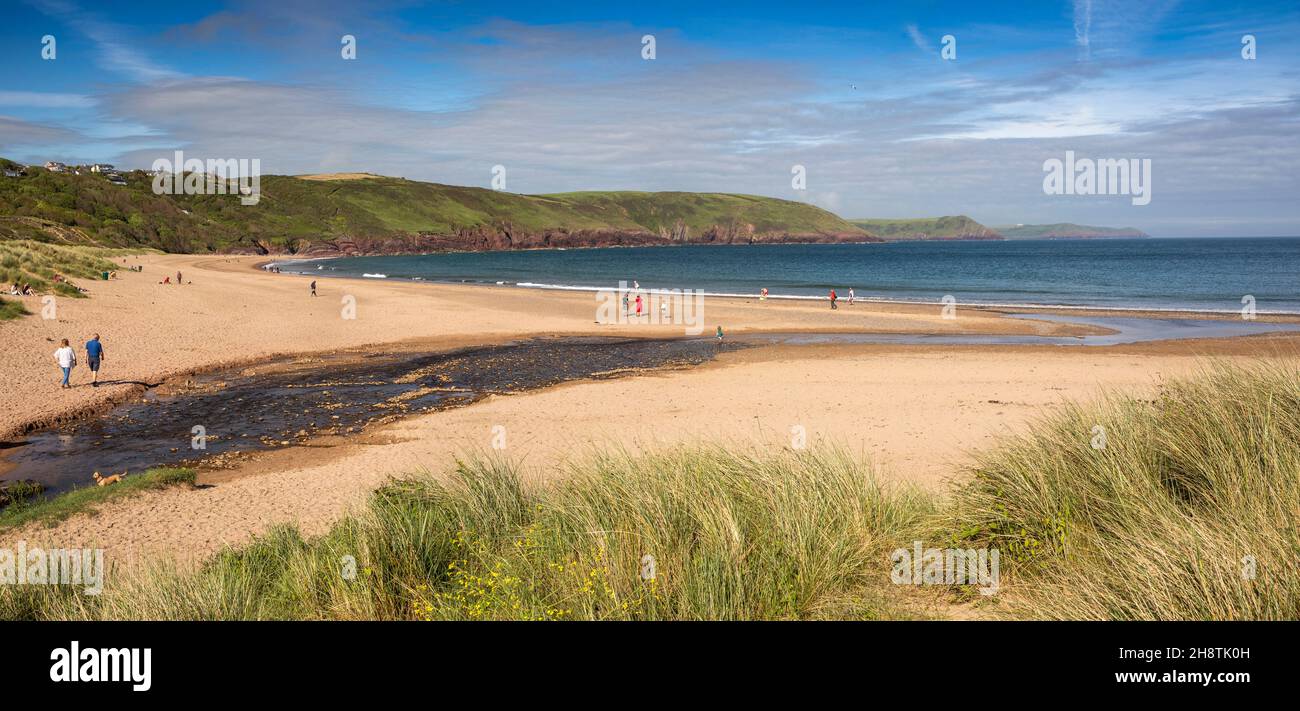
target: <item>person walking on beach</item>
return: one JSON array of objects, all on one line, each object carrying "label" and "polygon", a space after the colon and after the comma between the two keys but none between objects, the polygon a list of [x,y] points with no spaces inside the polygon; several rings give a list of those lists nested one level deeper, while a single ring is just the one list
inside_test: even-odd
[{"label": "person walking on beach", "polygon": [[91,340],[84,345],[87,353],[87,363],[89,368],[92,373],[92,387],[97,387],[98,372],[100,364],[104,357],[104,351],[101,343],[99,339],[100,335],[96,332]]},{"label": "person walking on beach", "polygon": [[182,277],[182,273],[178,270],[177,274],[177,278],[176,282],[178,285],[183,284]]},{"label": "person walking on beach", "polygon": [[855,290],[851,287],[848,293],[849,303],[851,307],[854,303],[855,297]]},{"label": "person walking on beach", "polygon": [[317,296],[316,288],[317,288],[315,279],[313,280],[310,285],[311,294],[312,298]]},{"label": "person walking on beach", "polygon": [[768,289],[765,287],[763,287],[760,292],[760,301],[766,300],[768,293]]},{"label": "person walking on beach", "polygon": [[834,289],[831,289],[829,293],[829,298],[832,311],[833,310],[837,309],[837,295]]},{"label": "person walking on beach", "polygon": [[76,358],[74,350],[70,346],[67,338],[61,340],[60,346],[54,353],[54,357],[63,373],[62,388],[71,388],[69,381],[71,369],[76,366]]},{"label": "person walking on beach", "polygon": [[635,300],[636,316],[638,319],[642,316],[643,304],[642,296],[638,293]]}]

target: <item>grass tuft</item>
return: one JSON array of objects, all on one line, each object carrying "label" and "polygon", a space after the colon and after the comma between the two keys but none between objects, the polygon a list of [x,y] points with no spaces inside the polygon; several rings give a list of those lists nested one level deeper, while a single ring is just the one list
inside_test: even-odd
[{"label": "grass tuft", "polygon": [[29,313],[21,302],[12,300],[6,300],[0,296],[0,321],[15,319],[20,317]]},{"label": "grass tuft", "polygon": [[1154,401],[1116,395],[1096,405],[1071,407],[981,457],[970,482],[959,489],[949,510],[947,526],[962,540],[998,546],[1011,573],[1020,615],[1034,618],[1171,620],[1296,619],[1300,614],[1300,372],[1291,364],[1255,364],[1249,369],[1218,365],[1200,378],[1167,381]]}]

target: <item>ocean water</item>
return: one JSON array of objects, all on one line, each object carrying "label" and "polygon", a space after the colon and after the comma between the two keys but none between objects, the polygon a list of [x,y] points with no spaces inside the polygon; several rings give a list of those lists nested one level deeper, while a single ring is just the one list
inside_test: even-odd
[{"label": "ocean water", "polygon": [[833,288],[844,298],[851,286],[859,299],[939,302],[949,294],[959,303],[1241,312],[1244,298],[1252,297],[1258,313],[1300,313],[1300,239],[1296,238],[1243,238],[909,242],[877,244],[700,246],[583,249],[342,258],[281,263],[283,270],[322,275],[510,285],[528,288],[592,289],[617,287],[620,280],[639,283],[642,289],[698,289],[710,294],[756,294],[763,286],[776,298],[820,298]]}]

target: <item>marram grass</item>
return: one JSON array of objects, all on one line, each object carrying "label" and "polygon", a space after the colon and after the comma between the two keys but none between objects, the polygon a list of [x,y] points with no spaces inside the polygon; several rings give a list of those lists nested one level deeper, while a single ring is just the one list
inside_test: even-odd
[{"label": "marram grass", "polygon": [[487,458],[462,464],[446,479],[423,476],[390,483],[375,493],[363,515],[344,520],[322,537],[305,542],[292,527],[278,528],[247,547],[220,554],[195,573],[180,573],[166,566],[112,577],[98,597],[63,588],[29,588],[19,597],[0,590],[0,618],[86,619],[406,619],[410,620],[865,619],[911,616],[888,578],[888,552],[910,540],[934,510],[929,499],[909,489],[884,489],[857,459],[835,448],[761,456],[729,453],[720,448],[689,447],[646,456],[611,454],[590,458],[548,485],[524,486],[517,467]]},{"label": "marram grass", "polygon": [[[149,251],[143,249],[131,250],[43,243],[31,240],[0,240],[0,284],[6,294],[12,284],[29,285],[38,293],[49,293],[76,298],[85,297],[76,287],[66,281],[55,281],[56,275],[87,280],[99,280],[102,273],[125,268],[111,260],[124,256]],[[5,311],[0,308],[0,319]]]},{"label": "marram grass", "polygon": [[1089,406],[1071,406],[981,456],[968,484],[957,490],[943,524],[965,542],[998,546],[1003,553],[1003,575],[1010,573],[1011,605],[1018,616],[1053,619],[1219,620],[1300,619],[1300,372],[1292,362],[1243,366],[1219,365],[1197,378],[1166,381],[1154,401],[1115,396]]}]

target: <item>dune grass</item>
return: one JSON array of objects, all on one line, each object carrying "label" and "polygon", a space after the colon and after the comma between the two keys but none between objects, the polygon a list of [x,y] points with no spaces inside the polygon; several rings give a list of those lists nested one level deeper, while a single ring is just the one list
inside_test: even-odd
[{"label": "dune grass", "polygon": [[[1154,401],[1116,395],[1085,405],[1069,405],[983,454],[945,498],[879,484],[863,461],[837,448],[755,454],[694,445],[648,455],[603,454],[570,466],[548,483],[526,485],[517,466],[487,458],[473,458],[445,477],[420,476],[394,481],[374,493],[363,513],[339,522],[326,535],[306,540],[292,527],[279,527],[242,548],[224,551],[193,572],[164,564],[117,575],[98,598],[64,587],[0,588],[0,619],[789,620],[914,618],[946,615],[949,605],[975,599],[989,617],[1044,619],[1295,619],[1300,617],[1300,375],[1294,364],[1215,367],[1200,377],[1166,381]],[[994,600],[972,595],[970,586],[942,586],[928,599],[910,585],[891,585],[891,552],[917,541],[941,548],[995,548],[1001,552],[1001,587]]]},{"label": "dune grass", "polygon": [[1012,574],[1012,606],[1019,616],[1052,619],[1222,620],[1227,619],[1300,619],[1300,371],[1292,364],[1255,364],[1249,369],[1219,365],[1200,378],[1166,381],[1154,402],[1118,395],[1088,406],[1072,406],[982,456],[969,483],[958,490],[946,512],[946,527],[967,543],[995,545],[1003,552],[1004,575]]},{"label": "dune grass", "polygon": [[55,281],[56,275],[69,279],[99,280],[103,272],[122,268],[110,259],[128,254],[137,254],[142,250],[123,250],[93,247],[49,244],[30,240],[0,240],[0,284],[7,290],[12,283],[30,284],[35,291],[77,298],[86,296],[68,281]]},{"label": "dune grass", "polygon": [[14,300],[7,300],[0,296],[0,321],[15,319],[20,317],[29,313],[21,302]]},{"label": "dune grass", "polygon": [[135,494],[144,491],[156,490],[173,486],[193,486],[195,479],[195,470],[179,468],[155,468],[136,474],[129,475],[119,482],[110,486],[100,487],[88,482],[86,486],[74,489],[55,496],[47,497],[38,496],[13,502],[0,509],[0,531],[35,522],[53,525],[77,513],[95,513],[96,507],[114,499]]},{"label": "dune grass", "polygon": [[840,450],[823,450],[767,456],[736,455],[714,448],[687,448],[641,457],[609,454],[583,463],[552,485],[525,486],[514,465],[483,459],[461,465],[448,480],[421,477],[394,482],[374,494],[364,515],[342,521],[324,536],[305,542],[293,528],[280,527],[247,547],[222,553],[193,574],[158,568],[117,580],[98,599],[68,588],[40,588],[9,596],[0,590],[0,618],[292,619],[523,620],[785,619],[906,617],[886,575],[877,574],[878,563],[933,512],[929,499],[913,491],[883,489],[859,462]]}]

